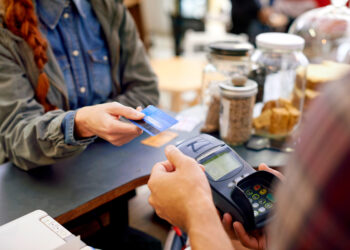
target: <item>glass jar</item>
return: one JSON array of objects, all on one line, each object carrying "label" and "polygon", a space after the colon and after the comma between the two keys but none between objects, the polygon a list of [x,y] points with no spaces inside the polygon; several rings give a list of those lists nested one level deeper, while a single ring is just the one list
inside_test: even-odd
[{"label": "glass jar", "polygon": [[254,53],[251,58],[253,64],[256,69],[257,75],[262,84],[262,88],[259,89],[261,98],[255,106],[254,113],[253,126],[256,134],[272,138],[282,138],[287,136],[297,128],[300,122],[303,106],[305,91],[306,68],[308,64],[308,60],[303,53],[304,43],[304,39],[296,35],[281,33],[264,33],[257,36],[256,41],[258,49]]},{"label": "glass jar", "polygon": [[350,63],[350,9],[345,5],[349,0],[331,0],[332,4],[328,6],[311,10],[303,14],[294,21],[289,30],[289,33],[299,35],[305,39],[305,46],[304,53],[312,63],[320,63],[325,60],[330,60],[345,63]]},{"label": "glass jar", "polygon": [[252,130],[252,122],[253,112],[258,86],[256,82],[251,80],[247,80],[245,84],[241,86],[236,86],[232,84],[228,81],[220,84],[221,105],[220,112],[220,136],[227,144],[232,145],[239,145],[249,140]]},{"label": "glass jar", "polygon": [[236,78],[236,80],[245,82],[250,69],[250,57],[253,47],[250,43],[244,42],[225,41],[221,42],[216,42],[209,45],[208,64],[203,68],[201,98],[204,109],[207,113],[206,120],[201,130],[203,132],[210,133],[218,131],[219,127],[219,110],[220,104],[219,83],[232,78]]}]

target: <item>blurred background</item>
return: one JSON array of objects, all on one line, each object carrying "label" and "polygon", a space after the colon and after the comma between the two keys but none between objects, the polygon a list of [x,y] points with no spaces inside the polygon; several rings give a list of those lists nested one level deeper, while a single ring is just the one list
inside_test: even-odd
[{"label": "blurred background", "polygon": [[[153,67],[159,77],[161,94],[160,106],[164,109],[178,112],[200,102],[203,66],[207,63],[206,56],[208,44],[217,41],[247,41],[254,45],[256,36],[264,32],[287,32],[294,20],[302,14],[331,4],[331,0],[207,0],[125,0],[125,4],[129,9],[133,16],[139,29],[140,35],[150,56]],[[345,0],[333,0],[333,4],[344,5]]]}]

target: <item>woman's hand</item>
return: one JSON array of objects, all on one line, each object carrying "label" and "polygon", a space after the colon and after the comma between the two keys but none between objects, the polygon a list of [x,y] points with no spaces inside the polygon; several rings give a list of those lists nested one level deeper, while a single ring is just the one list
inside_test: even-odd
[{"label": "woman's hand", "polygon": [[[256,230],[248,234],[240,222],[236,222],[232,223],[232,218],[230,214],[226,213],[222,219],[222,223],[226,232],[232,241],[239,240],[242,245],[248,248],[258,250],[263,250],[267,248],[267,242],[266,235],[263,229]],[[260,164],[258,168],[259,171],[266,171],[271,173],[282,181],[286,178],[278,171],[270,168],[265,164]]]},{"label": "woman's hand", "polygon": [[285,180],[285,176],[282,173],[267,166],[267,165],[263,163],[259,165],[258,168],[259,171],[266,171],[271,173],[277,177],[277,178],[281,180],[279,181],[283,181]]},{"label": "woman's hand", "polygon": [[230,214],[227,213],[223,215],[222,223],[226,232],[232,241],[237,240],[245,247],[252,249],[259,250],[264,250],[267,248],[266,245],[267,240],[266,239],[266,235],[263,229],[256,230],[248,234],[241,223],[240,222],[236,222],[232,223],[232,218]]},{"label": "woman's hand", "polygon": [[134,120],[139,120],[143,118],[144,114],[130,107],[125,106],[116,102],[101,104],[92,106],[84,107],[78,110],[75,117],[75,135],[80,138],[95,136],[101,137],[102,138],[117,146],[120,146],[127,143],[136,137],[142,134],[142,130],[136,126],[130,123],[126,123],[119,120],[121,116]]}]

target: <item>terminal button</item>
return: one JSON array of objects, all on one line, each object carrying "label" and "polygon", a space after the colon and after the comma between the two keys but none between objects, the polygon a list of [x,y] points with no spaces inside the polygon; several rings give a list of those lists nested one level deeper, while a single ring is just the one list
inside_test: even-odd
[{"label": "terminal button", "polygon": [[268,191],[264,188],[259,191],[259,192],[261,195],[265,195],[267,192]]},{"label": "terminal button", "polygon": [[268,194],[266,195],[268,196],[266,196],[268,200],[272,201],[270,202],[275,202],[274,196],[270,193]]},{"label": "terminal button", "polygon": [[263,213],[267,210],[263,207],[261,207],[257,210],[261,213]]},{"label": "terminal button", "polygon": [[263,198],[261,199],[257,202],[261,205],[265,204],[266,203],[266,199]]},{"label": "terminal button", "polygon": [[248,189],[245,191],[246,195],[251,196],[253,193],[254,192],[250,189]]},{"label": "terminal button", "polygon": [[272,203],[268,202],[263,206],[267,209],[273,208],[272,207]]},{"label": "terminal button", "polygon": [[261,197],[257,194],[254,194],[252,197],[253,200],[257,200]]}]

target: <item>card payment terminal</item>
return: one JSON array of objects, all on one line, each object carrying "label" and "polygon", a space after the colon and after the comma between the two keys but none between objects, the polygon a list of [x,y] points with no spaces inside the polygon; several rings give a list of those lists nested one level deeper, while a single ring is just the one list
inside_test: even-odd
[{"label": "card payment terminal", "polygon": [[176,146],[185,154],[191,157],[204,166],[206,174],[210,184],[215,205],[223,213],[229,212],[235,221],[240,221],[248,231],[263,227],[271,218],[269,214],[275,202],[272,192],[271,185],[277,178],[271,173],[264,171],[256,171],[233,150],[223,142],[209,135],[203,134],[186,140]]}]

